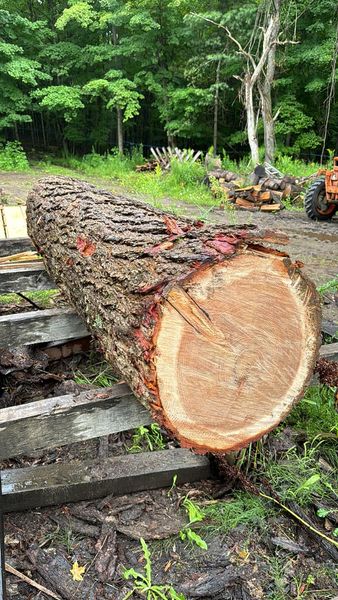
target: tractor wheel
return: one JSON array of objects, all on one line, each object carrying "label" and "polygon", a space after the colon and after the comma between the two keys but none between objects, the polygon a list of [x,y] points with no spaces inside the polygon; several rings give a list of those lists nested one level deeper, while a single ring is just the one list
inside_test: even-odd
[{"label": "tractor wheel", "polygon": [[331,219],[334,215],[337,209],[336,205],[328,202],[326,197],[325,186],[325,179],[320,178],[315,180],[309,188],[305,196],[304,203],[306,213],[309,218],[313,220],[322,220],[322,221]]}]

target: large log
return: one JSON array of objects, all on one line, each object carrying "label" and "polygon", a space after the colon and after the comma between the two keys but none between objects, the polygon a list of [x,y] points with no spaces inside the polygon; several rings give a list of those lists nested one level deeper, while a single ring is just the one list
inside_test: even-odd
[{"label": "large log", "polygon": [[319,302],[314,287],[284,253],[262,246],[264,242],[284,241],[270,232],[260,232],[251,226],[206,226],[198,221],[177,219],[140,201],[111,194],[74,179],[50,177],[39,182],[29,196],[27,210],[29,235],[45,261],[47,271],[87,323],[89,328],[99,341],[108,360],[114,363],[142,403],[150,409],[155,419],[169,430],[182,445],[200,451],[222,452],[243,447],[275,427],[289,411],[311,377],[319,345],[320,317]]}]

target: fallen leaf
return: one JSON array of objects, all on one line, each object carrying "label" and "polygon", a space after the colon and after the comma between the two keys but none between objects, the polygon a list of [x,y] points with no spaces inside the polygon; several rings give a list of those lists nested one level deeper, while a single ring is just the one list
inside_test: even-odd
[{"label": "fallen leaf", "polygon": [[242,550],[236,550],[237,554],[242,560],[246,561],[248,559],[249,555],[250,554],[248,550],[244,549],[240,549]]},{"label": "fallen leaf", "polygon": [[71,570],[70,571],[74,581],[79,581],[79,582],[83,580],[83,575],[85,572],[85,567],[81,566],[80,567],[77,560],[76,562],[74,562]]},{"label": "fallen leaf", "polygon": [[164,568],[164,572],[166,572],[170,569],[172,565],[172,561],[170,559],[166,564]]}]

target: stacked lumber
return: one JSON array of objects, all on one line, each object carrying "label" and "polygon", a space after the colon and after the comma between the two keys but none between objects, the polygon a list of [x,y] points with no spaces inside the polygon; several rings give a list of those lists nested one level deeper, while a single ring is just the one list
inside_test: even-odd
[{"label": "stacked lumber", "polygon": [[209,182],[212,178],[217,180],[221,184],[227,184],[236,181],[240,181],[242,177],[238,174],[231,171],[226,170],[219,168],[212,170],[208,172],[208,176],[209,180]]},{"label": "stacked lumber", "polygon": [[281,199],[283,192],[275,190],[266,189],[265,187],[258,184],[235,189],[228,192],[228,200],[240,209],[257,211],[260,210],[264,212],[276,212],[282,209]]},{"label": "stacked lumber", "polygon": [[224,191],[224,195],[239,209],[255,211],[261,210],[265,212],[276,212],[283,208],[282,200],[288,198],[295,200],[305,191],[299,180],[294,177],[281,175],[276,170],[276,174],[268,172],[263,166],[259,165],[255,170],[251,178],[252,184],[248,186],[243,186],[244,180],[239,174],[219,168],[210,171],[206,180],[207,184],[211,185],[213,180],[217,180],[218,183]]},{"label": "stacked lumber", "polygon": [[136,166],[135,170],[138,172],[146,172],[155,171],[156,167],[159,165],[159,161],[157,160],[149,160],[149,161],[143,164],[139,165]]}]

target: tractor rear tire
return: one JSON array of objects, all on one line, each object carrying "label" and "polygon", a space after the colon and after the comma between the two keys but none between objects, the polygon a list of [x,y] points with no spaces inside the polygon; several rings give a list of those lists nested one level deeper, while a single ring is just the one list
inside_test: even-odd
[{"label": "tractor rear tire", "polygon": [[305,210],[308,217],[313,220],[323,221],[332,219],[338,207],[334,204],[328,203],[325,196],[325,179],[321,178],[317,178],[310,186],[306,193],[304,201]]}]

